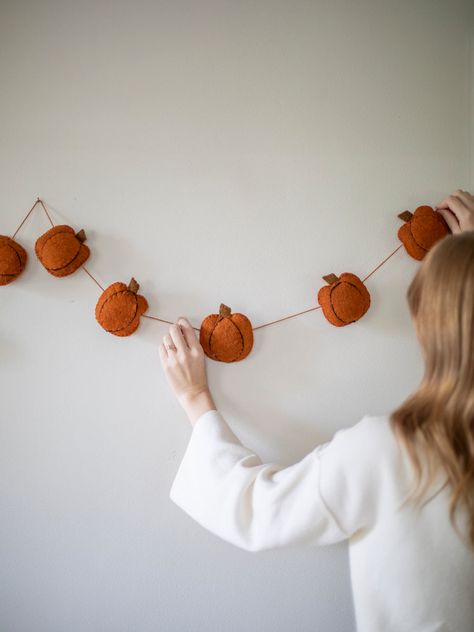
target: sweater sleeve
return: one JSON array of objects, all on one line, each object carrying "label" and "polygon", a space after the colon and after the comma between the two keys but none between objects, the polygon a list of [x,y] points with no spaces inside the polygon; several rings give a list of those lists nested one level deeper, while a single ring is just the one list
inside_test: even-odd
[{"label": "sweater sleeve", "polygon": [[[284,467],[276,463],[263,463],[255,453],[241,443],[218,410],[209,410],[199,417],[192,430],[191,436],[170,491],[170,499],[203,527],[231,544],[248,551],[257,551],[300,544],[321,545],[334,543],[349,538],[355,530],[361,526],[360,492],[355,499],[348,496],[355,488],[347,479],[355,474],[344,463],[347,441],[343,441],[344,447],[340,449],[338,436],[351,430],[339,431],[331,442],[319,445],[297,463]],[[330,498],[323,492],[325,487]]]}]

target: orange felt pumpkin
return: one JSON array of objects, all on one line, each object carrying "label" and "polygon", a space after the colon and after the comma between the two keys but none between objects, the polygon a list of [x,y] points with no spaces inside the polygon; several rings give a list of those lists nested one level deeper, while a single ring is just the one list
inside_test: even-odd
[{"label": "orange felt pumpkin", "polygon": [[148,308],[148,303],[143,295],[136,294],[140,286],[133,277],[128,286],[124,283],[120,282],[116,282],[110,285],[101,295],[96,305],[95,312],[96,319],[101,326],[107,331],[117,336],[128,336],[134,333],[138,327],[140,322],[140,317]]},{"label": "orange felt pumpkin", "polygon": [[90,254],[90,249],[83,242],[87,239],[84,230],[75,233],[74,229],[67,225],[56,225],[38,238],[35,244],[35,251],[38,258],[49,273],[55,276],[60,277],[68,276],[76,271],[88,258]]},{"label": "orange felt pumpkin", "polygon": [[219,314],[211,314],[204,318],[201,324],[200,331],[200,342],[206,355],[210,358],[217,361],[228,362],[238,361],[244,359],[250,352],[253,346],[253,329],[250,320],[244,315],[240,313],[231,313],[231,309],[226,305],[221,303],[219,310]]},{"label": "orange felt pumpkin", "polygon": [[19,276],[26,266],[27,258],[27,252],[21,245],[8,236],[0,236],[0,285],[6,285],[14,281]]},{"label": "orange felt pumpkin", "polygon": [[424,205],[417,208],[413,214],[407,210],[397,216],[405,222],[398,230],[398,237],[404,245],[407,252],[410,256],[417,260],[422,260],[433,245],[451,232],[445,220],[441,214],[434,210],[431,206]]},{"label": "orange felt pumpkin", "polygon": [[317,297],[318,301],[327,320],[332,324],[339,327],[347,325],[358,320],[366,313],[370,306],[370,295],[362,280],[354,274],[348,272],[344,272],[338,277],[333,273],[322,278],[329,284],[320,288]]}]

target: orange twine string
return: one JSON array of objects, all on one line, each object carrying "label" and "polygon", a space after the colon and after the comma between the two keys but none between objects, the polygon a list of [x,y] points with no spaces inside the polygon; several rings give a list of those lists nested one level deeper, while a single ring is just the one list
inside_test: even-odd
[{"label": "orange twine string", "polygon": [[[320,305],[274,320],[252,328],[254,331],[298,316],[316,310],[321,309]],[[13,239],[26,221],[36,206],[40,204],[51,224],[54,228],[54,224],[42,200],[38,197],[36,201],[20,224],[15,232],[12,236]],[[401,244],[386,257],[365,277],[361,280],[364,282],[371,276],[395,254],[404,245]],[[160,322],[168,324],[174,324],[175,321],[171,321],[154,316],[142,314],[142,318],[148,318]],[[105,291],[103,287],[91,273],[90,273],[83,264],[81,267],[98,286],[103,291]],[[199,331],[201,329],[193,326],[194,330]]]},{"label": "orange twine string", "polygon": [[26,221],[40,200],[38,197],[36,201],[33,205],[12,236],[11,239],[14,239],[16,235],[20,229]]}]

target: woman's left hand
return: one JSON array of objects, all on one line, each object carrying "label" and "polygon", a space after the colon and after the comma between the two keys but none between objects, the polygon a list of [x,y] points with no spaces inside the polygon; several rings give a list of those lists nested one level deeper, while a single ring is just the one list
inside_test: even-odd
[{"label": "woman's left hand", "polygon": [[190,322],[185,318],[181,317],[169,327],[169,332],[165,334],[159,348],[161,362],[167,379],[176,397],[187,413],[192,423],[207,409],[215,408],[208,386],[204,351]]}]

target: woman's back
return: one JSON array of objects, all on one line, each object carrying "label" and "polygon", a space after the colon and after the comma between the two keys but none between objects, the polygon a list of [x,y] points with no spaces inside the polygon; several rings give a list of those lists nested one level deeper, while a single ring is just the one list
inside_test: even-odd
[{"label": "woman's back", "polygon": [[[336,434],[332,448],[334,455],[324,454],[322,467],[336,467],[335,460],[348,459],[348,470],[355,475],[345,492],[348,505],[344,511],[338,508],[342,521],[347,513],[354,523],[358,511],[368,512],[371,520],[349,539],[351,576],[358,630],[377,630],[388,632],[446,630],[465,632],[474,630],[474,554],[459,537],[449,519],[450,490],[443,483],[442,475],[435,480],[424,504],[419,506],[403,502],[412,482],[413,473],[408,456],[399,447],[387,416],[367,416],[352,428]],[[337,489],[337,482],[328,480],[323,471],[322,479],[323,483],[322,492],[330,505],[335,492],[341,500],[341,489]],[[462,507],[458,514],[459,526],[466,532],[466,513]],[[364,485],[369,494],[363,501],[360,485]],[[327,463],[327,456],[334,462]]]}]

